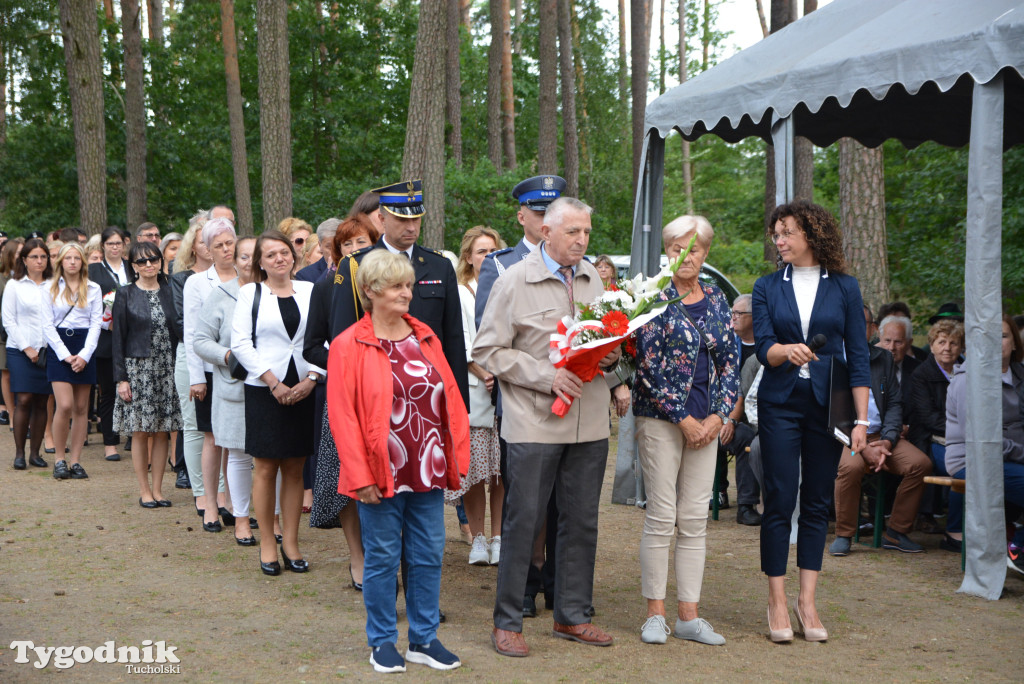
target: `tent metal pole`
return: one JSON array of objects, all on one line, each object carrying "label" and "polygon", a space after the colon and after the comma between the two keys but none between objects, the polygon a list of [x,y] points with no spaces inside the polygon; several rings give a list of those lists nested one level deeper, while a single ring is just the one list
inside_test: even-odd
[{"label": "tent metal pole", "polygon": [[967,197],[965,287],[966,377],[966,511],[964,533],[966,548],[965,576],[958,591],[994,600],[1000,598],[1005,580],[1007,551],[1005,539],[1003,462],[1002,453],[1001,342],[1002,325],[1001,268],[1002,163],[1004,116],[1004,91],[1002,75],[985,84],[975,83],[973,89]]}]

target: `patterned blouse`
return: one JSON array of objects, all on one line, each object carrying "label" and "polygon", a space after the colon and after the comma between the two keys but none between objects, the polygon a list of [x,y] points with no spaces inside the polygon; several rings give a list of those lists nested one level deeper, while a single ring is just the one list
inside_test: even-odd
[{"label": "patterned blouse", "polygon": [[[707,312],[703,322],[704,332],[710,337],[711,361],[708,378],[694,378],[702,332],[691,325],[683,311],[683,302],[672,303],[666,312],[637,331],[636,377],[633,390],[633,411],[635,416],[661,419],[677,424],[689,415],[686,404],[694,382],[701,383],[708,388],[711,413],[728,415],[734,406],[739,388],[739,352],[732,324],[730,306],[723,293],[716,286],[700,283],[707,302]],[[672,283],[660,295],[660,301],[667,301],[680,295]]]},{"label": "patterned blouse", "polygon": [[444,433],[443,418],[446,414],[444,388],[440,373],[425,359],[415,335],[411,334],[399,341],[379,340],[391,361],[394,395],[388,444],[396,492],[427,492],[433,489],[445,489],[447,465],[444,453]]}]

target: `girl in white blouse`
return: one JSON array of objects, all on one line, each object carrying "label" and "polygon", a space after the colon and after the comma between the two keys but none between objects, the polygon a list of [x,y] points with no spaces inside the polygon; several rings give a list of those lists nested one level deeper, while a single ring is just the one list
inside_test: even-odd
[{"label": "girl in white blouse", "polygon": [[25,441],[30,429],[32,436],[28,463],[35,467],[45,468],[49,466],[39,453],[47,423],[47,403],[52,391],[44,369],[39,364],[40,354],[45,359],[45,339],[43,335],[44,283],[52,274],[46,245],[41,239],[34,238],[27,240],[16,262],[13,277],[4,290],[2,305],[2,321],[7,334],[7,356],[11,379],[11,388],[16,397],[16,405],[12,405],[15,451],[14,468],[25,469]]},{"label": "girl in white blouse", "polygon": [[56,405],[53,424],[54,443],[58,453],[68,442],[69,420],[71,424],[70,467],[59,454],[52,473],[56,479],[84,479],[88,477],[79,462],[88,427],[87,418],[90,390],[96,382],[96,364],[92,357],[97,347],[101,326],[103,309],[101,288],[88,279],[84,249],[77,243],[67,243],[61,248],[54,266],[54,278],[44,290],[42,313],[44,334],[47,344],[47,378],[52,384]]}]

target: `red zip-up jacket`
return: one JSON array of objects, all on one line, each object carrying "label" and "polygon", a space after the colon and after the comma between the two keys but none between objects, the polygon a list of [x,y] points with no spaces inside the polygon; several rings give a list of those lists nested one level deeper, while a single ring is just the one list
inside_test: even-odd
[{"label": "red zip-up jacket", "polygon": [[[355,497],[356,490],[376,484],[385,498],[395,494],[388,447],[392,407],[394,398],[390,360],[375,334],[370,314],[365,314],[362,319],[339,335],[330,346],[327,371],[327,404],[330,427],[336,444],[340,463],[339,494]],[[443,448],[447,464],[447,489],[454,491],[461,486],[461,477],[467,473],[470,459],[468,414],[457,383],[444,355],[439,339],[429,327],[406,313],[403,318],[412,328],[424,356],[440,373],[444,385],[446,416]]]}]

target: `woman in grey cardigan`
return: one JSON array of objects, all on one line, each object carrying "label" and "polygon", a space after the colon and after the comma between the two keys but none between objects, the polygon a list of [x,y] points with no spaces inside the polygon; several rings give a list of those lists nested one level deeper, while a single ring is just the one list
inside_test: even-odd
[{"label": "woman in grey cardigan", "polygon": [[240,276],[214,289],[205,303],[195,331],[194,349],[199,357],[214,366],[214,395],[218,398],[212,405],[211,420],[216,447],[228,449],[227,477],[235,523],[235,542],[243,546],[257,545],[251,530],[249,512],[252,487],[252,457],[245,453],[245,410],[243,381],[231,377],[228,367],[228,359],[230,355],[232,318],[240,286],[251,281],[251,260],[255,243],[255,237],[240,238],[235,244],[235,266]]}]

